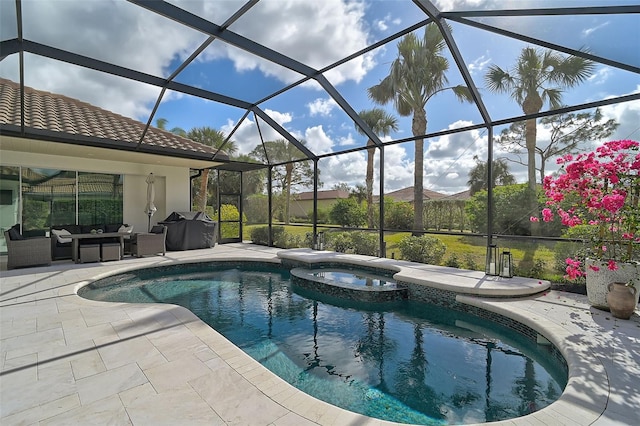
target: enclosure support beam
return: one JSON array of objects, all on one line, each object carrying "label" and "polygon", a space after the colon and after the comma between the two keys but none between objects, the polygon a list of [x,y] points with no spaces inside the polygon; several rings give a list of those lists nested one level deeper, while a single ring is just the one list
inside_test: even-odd
[{"label": "enclosure support beam", "polygon": [[487,127],[488,133],[488,140],[487,171],[487,247],[493,243],[493,126]]},{"label": "enclosure support beam", "polygon": [[273,240],[272,235],[273,237],[272,228],[273,221],[272,196],[272,174],[273,166],[269,165],[268,170],[267,184],[268,200],[268,246],[271,247],[273,246]]},{"label": "enclosure support beam", "polygon": [[384,145],[379,147],[379,216],[379,257],[384,258],[386,257],[386,247],[384,239]]}]

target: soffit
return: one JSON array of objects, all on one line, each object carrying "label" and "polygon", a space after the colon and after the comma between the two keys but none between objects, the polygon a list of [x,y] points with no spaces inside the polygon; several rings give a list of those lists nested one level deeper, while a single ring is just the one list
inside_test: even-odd
[{"label": "soffit", "polygon": [[219,162],[184,158],[169,156],[101,148],[83,145],[76,145],[24,138],[20,138],[3,135],[0,138],[0,151],[12,151],[29,153],[93,159],[108,161],[135,163],[154,165],[178,167],[187,167],[195,169],[209,168],[222,164]]}]

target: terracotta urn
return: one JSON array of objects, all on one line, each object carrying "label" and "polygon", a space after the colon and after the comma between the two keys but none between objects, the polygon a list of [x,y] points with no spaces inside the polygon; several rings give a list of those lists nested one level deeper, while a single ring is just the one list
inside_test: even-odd
[{"label": "terracotta urn", "polygon": [[624,319],[629,319],[635,310],[637,303],[637,288],[633,286],[628,286],[624,283],[614,282],[608,285],[607,303],[608,303],[611,313],[614,317]]},{"label": "terracotta urn", "polygon": [[[586,259],[586,287],[589,304],[596,308],[604,310],[610,310],[607,302],[608,284],[616,282],[631,282],[638,289],[640,289],[640,263],[636,262],[619,262],[616,270],[610,270],[606,261],[591,259]],[[636,303],[638,300],[638,294],[636,294]]]}]

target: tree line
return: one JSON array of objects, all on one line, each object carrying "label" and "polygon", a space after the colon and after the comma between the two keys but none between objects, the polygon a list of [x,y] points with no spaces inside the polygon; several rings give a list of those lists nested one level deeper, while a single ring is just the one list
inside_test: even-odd
[{"label": "tree line", "polygon": [[[414,193],[412,211],[424,214],[412,214],[412,224],[404,229],[423,230],[455,227],[480,231],[486,227],[486,217],[481,220],[482,197],[489,185],[501,189],[494,192],[497,202],[518,202],[504,208],[513,214],[515,205],[527,221],[497,227],[501,230],[515,230],[522,235],[540,235],[539,223],[529,221],[528,217],[540,210],[538,187],[546,172],[546,165],[550,159],[589,148],[587,143],[605,138],[613,133],[619,125],[615,120],[606,120],[599,109],[590,112],[566,113],[513,123],[496,137],[494,142],[510,155],[492,161],[492,183],[488,181],[489,164],[475,156],[476,165],[470,170],[468,183],[472,199],[464,203],[424,202],[424,137],[427,133],[427,103],[439,94],[450,91],[462,102],[473,102],[472,92],[464,85],[450,85],[447,74],[450,66],[446,55],[447,45],[440,29],[435,23],[429,23],[421,36],[410,32],[397,43],[397,58],[390,63],[389,74],[377,84],[367,89],[368,99],[381,106],[391,104],[399,116],[411,116],[414,141]],[[546,104],[552,109],[562,108],[563,91],[585,82],[595,71],[595,63],[591,60],[534,47],[524,47],[512,67],[490,65],[484,79],[488,91],[507,94],[518,104],[525,115],[537,114]],[[237,155],[237,144],[220,131],[209,127],[201,127],[185,131],[177,127],[169,130],[195,141],[225,151],[233,160],[281,164],[273,168],[273,187],[276,194],[276,213],[284,223],[289,223],[291,199],[296,190],[313,187],[313,166],[294,145],[283,139],[265,142],[257,146],[247,155]],[[361,198],[357,204],[365,206],[364,223],[374,229],[379,221],[373,198],[374,160],[378,145],[368,137],[366,145],[367,163],[364,187],[357,187]],[[386,136],[398,130],[398,119],[384,109],[376,107],[359,112],[360,119],[378,136]],[[193,189],[194,208],[205,211],[208,206],[217,205],[216,193],[210,190],[217,185],[233,185],[233,179],[218,182],[205,169],[197,180],[198,186]],[[244,182],[243,199],[248,201],[253,194],[265,193],[265,171],[249,172],[250,178]],[[526,189],[517,185],[509,169],[509,162],[527,167]],[[396,208],[390,202],[389,209],[398,218],[390,219],[392,223],[406,225],[408,214],[406,207]],[[544,145],[538,142],[538,123],[550,132],[549,140]],[[157,127],[166,130],[167,120],[157,119]],[[356,124],[356,130],[364,136],[366,132]]]}]

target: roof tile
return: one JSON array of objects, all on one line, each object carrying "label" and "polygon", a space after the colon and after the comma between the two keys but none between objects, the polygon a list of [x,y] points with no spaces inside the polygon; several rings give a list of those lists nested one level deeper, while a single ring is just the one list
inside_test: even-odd
[{"label": "roof tile", "polygon": [[[145,124],[127,117],[122,116],[81,101],[61,95],[38,90],[25,86],[25,126],[31,128],[107,139],[134,144],[138,143],[144,129]],[[142,144],[152,147],[158,147],[190,152],[195,152],[214,155],[216,150],[208,146],[154,127],[149,127]],[[6,124],[20,126],[20,91],[19,84],[10,80],[0,78],[0,125]]]}]

